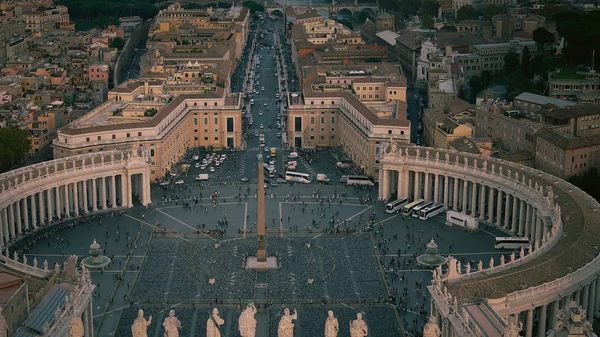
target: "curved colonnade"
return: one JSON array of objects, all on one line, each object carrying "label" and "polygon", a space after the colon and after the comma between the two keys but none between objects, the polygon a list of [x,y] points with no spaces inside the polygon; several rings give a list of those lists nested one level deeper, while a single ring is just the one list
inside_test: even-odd
[{"label": "curved colonnade", "polygon": [[0,174],[0,245],[7,247],[18,237],[58,221],[96,211],[119,207],[132,207],[135,197],[145,206],[150,202],[150,181],[148,164],[136,153],[129,153],[118,151],[105,151],[103,152],[86,154],[49,161]]},{"label": "curved colonnade", "polygon": [[444,204],[444,208],[477,217],[479,221],[504,231],[507,235],[528,237],[532,243],[530,248],[511,255],[509,260],[479,262],[477,270],[471,271],[450,257],[445,275],[438,269],[429,288],[432,296],[432,315],[437,316],[443,337],[462,336],[475,336],[481,332],[465,312],[465,305],[484,302],[506,325],[511,315],[524,323],[524,337],[543,336],[556,325],[558,310],[573,300],[586,311],[588,317],[592,317],[600,311],[600,261],[596,239],[600,234],[600,205],[586,193],[558,178],[527,167],[504,161],[482,156],[439,149],[405,146],[392,144],[385,150],[381,159],[379,198],[387,199],[394,195],[417,199],[421,198]]}]

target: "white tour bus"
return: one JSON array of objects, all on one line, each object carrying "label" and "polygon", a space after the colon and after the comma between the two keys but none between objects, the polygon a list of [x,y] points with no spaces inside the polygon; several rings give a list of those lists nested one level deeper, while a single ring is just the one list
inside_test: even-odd
[{"label": "white tour bus", "polygon": [[422,210],[427,208],[432,205],[433,205],[433,201],[424,201],[424,202],[414,207],[412,214],[412,217],[419,218],[420,212]]},{"label": "white tour bus", "polygon": [[414,208],[424,202],[424,200],[422,199],[418,199],[406,205],[405,205],[402,210],[402,215],[405,217],[410,216],[412,213]]},{"label": "white tour bus", "polygon": [[374,183],[371,181],[369,177],[365,176],[348,176],[347,178],[346,185],[349,186],[364,186],[373,187]]},{"label": "white tour bus", "polygon": [[443,204],[439,203],[438,203],[421,210],[419,214],[419,219],[422,220],[426,220],[436,216],[436,215],[440,214],[445,211],[444,210]]},{"label": "white tour bus", "polygon": [[276,170],[275,170],[273,166],[265,165],[263,165],[265,172],[269,178],[271,178],[275,177]]},{"label": "white tour bus", "polygon": [[529,238],[525,237],[495,237],[494,249],[499,249],[516,250],[522,248],[528,248],[530,244]]},{"label": "white tour bus", "polygon": [[290,171],[286,171],[285,175],[286,179],[286,181],[291,181],[303,183],[308,184],[312,182],[312,178],[310,174],[295,172]]},{"label": "white tour bus", "polygon": [[446,225],[452,226],[454,225],[464,227],[470,230],[476,230],[478,227],[478,218],[459,212],[448,210],[446,216]]},{"label": "white tour bus", "polygon": [[390,214],[395,213],[400,211],[404,205],[408,202],[408,198],[406,197],[400,197],[400,198],[394,201],[387,204],[386,205],[386,214]]}]

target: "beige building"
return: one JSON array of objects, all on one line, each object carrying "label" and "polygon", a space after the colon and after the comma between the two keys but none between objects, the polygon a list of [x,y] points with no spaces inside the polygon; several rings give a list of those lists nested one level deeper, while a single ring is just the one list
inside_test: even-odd
[{"label": "beige building", "polygon": [[600,78],[597,73],[593,70],[586,69],[582,70],[569,68],[564,68],[549,74],[549,96],[555,98],[579,102],[596,103],[600,103]]},{"label": "beige building", "polygon": [[430,147],[448,149],[452,148],[451,143],[459,139],[473,137],[473,127],[458,119],[450,113],[445,113],[443,108],[440,106],[431,108],[424,109],[423,118],[423,133],[425,140],[425,144]]},{"label": "beige building", "polygon": [[586,172],[592,167],[598,167],[600,164],[600,135],[585,137],[575,137],[571,134],[566,133],[546,128],[542,128],[536,135],[537,139],[536,143],[535,166],[538,169],[564,179],[568,179],[573,176],[580,175]]},{"label": "beige building", "polygon": [[350,158],[370,176],[378,177],[379,171],[379,150],[382,143],[391,141],[405,143],[410,142],[410,122],[405,119],[406,106],[403,101],[394,101],[386,107],[382,105],[368,105],[347,91],[316,92],[309,85],[302,94],[290,94],[290,103],[288,113],[288,132],[287,137],[291,146],[299,148],[312,147],[323,148],[337,146],[341,146],[345,154]]},{"label": "beige building", "polygon": [[[214,92],[186,94],[179,95],[168,103],[150,100],[147,98],[164,96],[163,92],[149,95],[147,91],[143,94],[146,99],[142,100],[136,99],[137,93],[111,93],[108,101],[60,130],[53,144],[55,158],[66,157],[91,152],[126,149],[136,146],[144,148],[147,160],[150,164],[150,178],[161,177],[179,161],[187,149],[191,147],[239,148],[242,140],[241,119],[242,96],[235,94],[226,94],[222,88]],[[136,100],[126,100],[132,97]]]},{"label": "beige building", "polygon": [[55,8],[42,10],[35,10],[24,12],[23,15],[27,31],[31,31],[35,35],[45,31],[50,31],[58,27],[62,24],[68,24],[70,21],[67,7],[63,6],[56,6]]},{"label": "beige building", "polygon": [[0,304],[3,308],[2,315],[5,318],[8,330],[8,336],[13,336],[17,330],[29,315],[29,304],[28,287],[22,278],[14,274],[6,272],[0,272]]}]

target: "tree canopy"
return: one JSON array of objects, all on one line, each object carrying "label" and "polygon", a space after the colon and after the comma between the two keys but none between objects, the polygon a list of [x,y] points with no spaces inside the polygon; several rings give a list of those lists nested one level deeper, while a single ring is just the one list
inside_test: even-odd
[{"label": "tree canopy", "polygon": [[422,18],[422,28],[427,29],[434,29],[434,20],[432,16],[430,15],[423,15]]},{"label": "tree canopy", "polygon": [[580,176],[575,175],[568,180],[571,183],[580,188],[591,196],[596,200],[600,200],[600,175],[597,167],[591,167],[589,171]]},{"label": "tree canopy", "polygon": [[[148,19],[153,17],[158,13],[158,9],[154,4],[156,0],[123,0],[119,1],[105,0],[59,0],[56,4],[64,5],[69,8],[69,14],[72,20],[80,24],[79,27],[83,26],[87,28],[91,26],[98,27],[102,27],[109,24],[118,24],[118,17],[127,16],[139,16],[144,19]],[[105,18],[113,18],[108,20]]]},{"label": "tree canopy", "polygon": [[479,12],[471,5],[464,5],[458,9],[456,17],[456,21],[460,21],[473,19],[477,19],[479,15]]},{"label": "tree canopy", "polygon": [[0,128],[0,172],[5,172],[25,159],[27,156],[31,146],[26,131],[16,128]]},{"label": "tree canopy", "polygon": [[543,46],[551,44],[553,44],[555,39],[554,40],[554,35],[544,28],[540,27],[533,31],[533,40],[538,44]]},{"label": "tree canopy", "polygon": [[488,4],[485,8],[483,14],[485,20],[491,20],[492,17],[499,14],[506,14],[507,12],[507,7],[505,6],[501,6],[494,4]]},{"label": "tree canopy", "polygon": [[119,37],[117,37],[113,39],[111,43],[111,47],[116,48],[119,50],[122,50],[123,46],[124,48],[125,43],[123,39]]},{"label": "tree canopy", "polygon": [[[579,13],[563,11],[555,14],[553,17],[557,24],[558,33],[565,38],[565,42],[566,47],[562,50],[562,54],[569,63],[575,65],[583,64],[590,65],[593,50],[600,50],[600,11],[595,11],[587,13]],[[600,53],[596,53],[597,60],[596,65],[600,59]]]},{"label": "tree canopy", "polygon": [[519,55],[511,51],[504,56],[504,70],[506,74],[510,74],[514,72],[519,69],[520,62],[519,57]]},{"label": "tree canopy", "polygon": [[424,0],[421,5],[421,14],[424,15],[429,15],[432,17],[436,17],[438,14],[438,10],[440,6],[439,2],[435,0]]},{"label": "tree canopy", "polygon": [[253,14],[257,12],[264,12],[265,10],[264,6],[254,1],[248,0],[249,1],[245,1],[242,3],[244,7],[247,7],[250,11],[251,14]]}]

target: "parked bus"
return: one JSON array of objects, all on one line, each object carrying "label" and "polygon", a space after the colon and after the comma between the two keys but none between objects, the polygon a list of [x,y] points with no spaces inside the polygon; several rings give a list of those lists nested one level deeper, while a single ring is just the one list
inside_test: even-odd
[{"label": "parked bus", "polygon": [[412,214],[411,213],[412,217],[419,218],[420,212],[422,210],[429,207],[429,206],[433,205],[433,201],[424,201],[424,202],[414,207]]},{"label": "parked bus", "polygon": [[529,238],[525,237],[495,237],[494,249],[501,249],[514,250],[522,248],[528,248],[530,244]]},{"label": "parked bus", "polygon": [[445,211],[444,210],[443,204],[439,203],[439,204],[432,205],[426,208],[421,210],[419,213],[419,219],[422,220],[426,220],[436,216],[436,215],[440,214]]},{"label": "parked bus", "polygon": [[347,178],[346,185],[349,186],[364,186],[373,187],[374,183],[371,181],[369,177],[365,176],[348,176]]},{"label": "parked bus", "polygon": [[285,176],[286,177],[286,181],[291,181],[303,183],[307,184],[312,182],[312,178],[310,174],[295,172],[290,171],[286,171]]},{"label": "parked bus", "polygon": [[402,197],[400,198],[387,204],[386,205],[386,214],[390,214],[395,213],[401,211],[403,206],[408,202],[408,198],[406,197]]},{"label": "parked bus", "polygon": [[271,148],[270,149],[270,156],[272,157],[276,157],[276,149],[277,148],[273,147]]},{"label": "parked bus", "polygon": [[402,215],[406,217],[411,215],[414,208],[424,202],[424,200],[422,199],[418,199],[404,206],[402,210]]},{"label": "parked bus", "polygon": [[452,226],[454,225],[464,227],[470,230],[476,230],[478,227],[478,218],[467,215],[460,212],[452,211],[447,211],[446,220],[446,225]]}]

